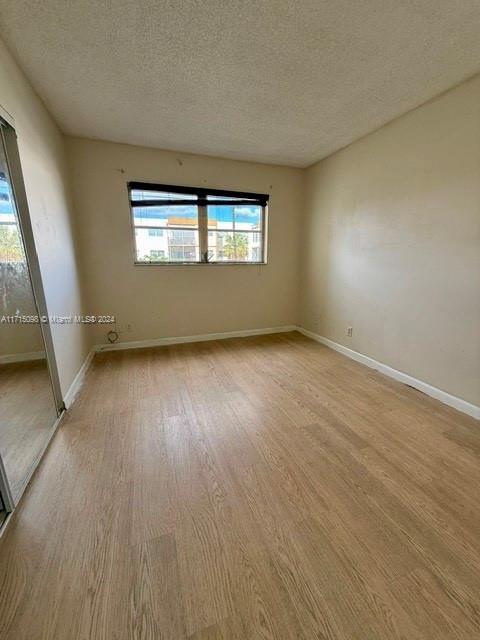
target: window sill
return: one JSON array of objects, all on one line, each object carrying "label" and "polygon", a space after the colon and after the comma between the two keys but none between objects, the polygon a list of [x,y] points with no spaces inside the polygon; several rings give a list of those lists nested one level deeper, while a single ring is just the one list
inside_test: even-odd
[{"label": "window sill", "polygon": [[134,262],[134,266],[147,267],[175,267],[180,266],[182,267],[187,266],[191,267],[194,266],[199,266],[203,267],[212,266],[264,266],[268,265],[266,261],[258,262],[246,262],[241,261],[237,262]]}]

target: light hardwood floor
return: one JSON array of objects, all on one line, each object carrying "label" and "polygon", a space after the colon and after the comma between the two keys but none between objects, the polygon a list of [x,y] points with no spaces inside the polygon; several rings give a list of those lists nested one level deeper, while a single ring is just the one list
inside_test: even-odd
[{"label": "light hardwood floor", "polygon": [[0,544],[0,638],[9,640],[142,639],[306,639],[411,640],[472,639],[480,637],[480,423],[299,335],[294,333],[97,355],[80,396],[61,427]]}]

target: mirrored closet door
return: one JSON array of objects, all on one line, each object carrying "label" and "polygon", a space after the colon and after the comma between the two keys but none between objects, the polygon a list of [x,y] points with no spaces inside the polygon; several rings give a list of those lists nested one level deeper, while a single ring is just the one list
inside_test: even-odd
[{"label": "mirrored closet door", "polygon": [[10,511],[18,501],[50,439],[59,416],[61,404],[54,391],[59,388],[48,325],[40,321],[44,311],[39,303],[43,301],[43,292],[25,195],[14,129],[0,117],[0,369],[0,464],[2,468],[0,485],[1,507],[4,513]]},{"label": "mirrored closet door", "polygon": [[0,497],[0,529],[7,516],[7,511],[5,506],[1,494]]}]

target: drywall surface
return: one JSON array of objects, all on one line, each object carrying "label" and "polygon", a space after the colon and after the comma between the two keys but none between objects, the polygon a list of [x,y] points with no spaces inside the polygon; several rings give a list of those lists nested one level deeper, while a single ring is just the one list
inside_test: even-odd
[{"label": "drywall surface", "polygon": [[[66,316],[82,313],[81,292],[74,241],[72,206],[68,186],[68,178],[63,137],[39,99],[0,40],[0,104],[14,119],[34,235],[40,264],[49,315]],[[87,337],[83,325],[54,324],[52,331],[62,392],[66,393],[86,356],[88,350]]]},{"label": "drywall surface", "polygon": [[[303,175],[301,170],[157,150],[141,147],[77,138],[66,138],[73,182],[74,197],[80,221],[79,234],[86,273],[88,314],[115,314],[121,342],[272,327],[296,324],[298,311],[299,224],[303,193]],[[134,266],[134,249],[127,189],[130,180],[270,193],[268,236],[268,265],[240,265]],[[105,343],[109,327],[92,327],[94,343]]]},{"label": "drywall surface", "polygon": [[[476,77],[307,169],[304,247],[302,277],[302,324],[308,329],[477,405],[480,399],[480,77]],[[347,327],[353,327],[352,337],[347,336]]]}]

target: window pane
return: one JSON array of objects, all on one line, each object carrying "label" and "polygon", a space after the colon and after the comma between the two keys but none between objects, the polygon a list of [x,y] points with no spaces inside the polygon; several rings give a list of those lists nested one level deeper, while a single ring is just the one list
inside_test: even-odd
[{"label": "window pane", "polygon": [[[195,261],[199,261],[199,253],[198,230],[194,229],[153,229],[135,228],[136,250],[136,258],[137,262],[173,262],[178,261],[182,262]],[[150,233],[153,231],[162,233],[159,235]]]},{"label": "window pane", "polygon": [[0,223],[0,263],[21,263],[25,262],[25,257],[22,242],[17,224],[12,224]]},{"label": "window pane", "polygon": [[198,210],[197,206],[180,205],[181,206],[173,205],[175,206],[143,207],[133,207],[134,223],[135,226],[146,226],[161,227],[165,228],[171,226],[175,226],[198,227]]},{"label": "window pane", "polygon": [[165,231],[163,228],[149,228],[148,231],[148,235],[151,236],[156,236],[161,237],[164,235]]},{"label": "window pane", "polygon": [[215,231],[209,230],[208,237],[209,261],[214,262],[260,262],[262,259],[262,242],[260,233],[224,231]]},{"label": "window pane", "polygon": [[12,197],[9,186],[6,174],[2,171],[0,171],[0,221],[5,223],[9,222],[15,224],[16,224],[15,212],[13,206]]},{"label": "window pane", "polygon": [[168,192],[157,191],[143,190],[132,190],[130,193],[131,200],[147,200],[168,199],[193,200],[197,200],[197,195],[193,194],[180,193]]},{"label": "window pane", "polygon": [[197,230],[183,229],[168,229],[168,252],[170,261],[179,261],[183,262],[192,261],[199,261],[200,257],[199,252],[199,239]]},{"label": "window pane", "polygon": [[[163,262],[168,261],[168,245],[165,231],[161,229],[143,229],[135,229],[136,251],[136,260],[140,262]],[[152,235],[150,231],[161,231],[163,235]]]},{"label": "window pane", "polygon": [[260,230],[262,218],[262,207],[258,205],[241,205],[237,206],[231,205],[207,205],[208,217],[208,228],[220,230],[225,229],[234,230]]},{"label": "window pane", "polygon": [[19,228],[16,218],[12,195],[10,191],[9,183],[6,174],[0,170],[0,263],[21,263],[25,262],[25,257]]}]

